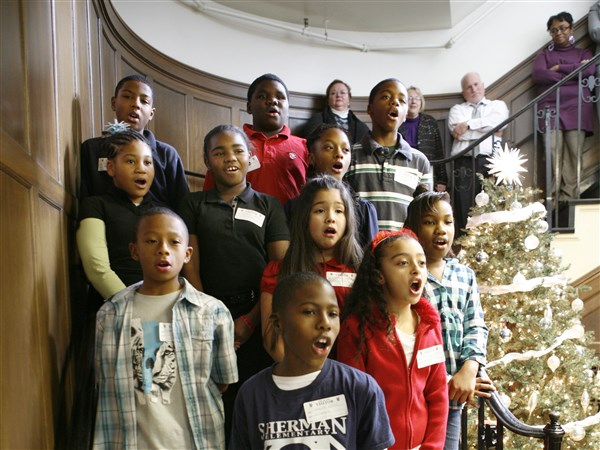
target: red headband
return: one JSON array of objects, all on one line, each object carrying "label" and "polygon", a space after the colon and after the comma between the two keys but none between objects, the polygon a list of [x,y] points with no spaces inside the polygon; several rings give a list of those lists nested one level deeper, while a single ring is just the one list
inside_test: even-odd
[{"label": "red headband", "polygon": [[409,228],[405,227],[400,230],[393,231],[387,230],[383,230],[378,232],[375,236],[372,241],[371,247],[371,251],[373,254],[375,250],[379,245],[380,243],[393,236],[399,236],[403,235],[408,236],[418,241],[418,236]]}]

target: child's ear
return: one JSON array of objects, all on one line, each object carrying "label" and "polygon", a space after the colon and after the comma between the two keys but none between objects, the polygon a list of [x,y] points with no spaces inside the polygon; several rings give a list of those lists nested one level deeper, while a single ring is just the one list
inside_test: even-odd
[{"label": "child's ear", "polygon": [[109,159],[107,159],[106,164],[106,170],[108,175],[112,177],[114,176],[114,164],[113,160]]},{"label": "child's ear", "polygon": [[111,107],[112,111],[116,111],[116,97],[112,97],[111,100]]},{"label": "child's ear", "polygon": [[251,104],[250,102],[247,102],[247,113],[251,115],[252,115],[252,111]]},{"label": "child's ear", "polygon": [[372,115],[372,111],[371,106],[369,103],[367,106],[367,112],[370,117]]},{"label": "child's ear", "polygon": [[139,261],[139,257],[137,252],[137,248],[135,243],[132,242],[128,244],[128,245],[130,252],[131,258],[136,261]]},{"label": "child's ear", "polygon": [[315,158],[314,154],[309,152],[308,157],[308,164],[314,166],[315,164]]},{"label": "child's ear", "polygon": [[269,316],[269,320],[274,330],[277,334],[280,334],[281,323],[279,318],[279,314],[273,313]]},{"label": "child's ear", "polygon": [[193,247],[189,246],[186,249],[186,255],[184,259],[184,264],[186,264],[190,261],[193,251]]},{"label": "child's ear", "polygon": [[381,272],[380,270],[376,269],[375,272],[375,277],[378,284],[382,286],[385,285],[385,278]]},{"label": "child's ear", "polygon": [[153,109],[151,109],[149,117],[148,122],[152,120],[155,114],[155,110],[156,111],[154,107],[151,108]]}]

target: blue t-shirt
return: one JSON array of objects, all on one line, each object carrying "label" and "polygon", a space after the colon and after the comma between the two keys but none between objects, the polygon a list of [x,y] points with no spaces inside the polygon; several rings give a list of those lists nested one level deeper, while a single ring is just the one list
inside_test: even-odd
[{"label": "blue t-shirt", "polygon": [[241,387],[236,400],[229,450],[255,449],[338,448],[365,450],[376,450],[388,448],[393,444],[394,438],[390,428],[383,392],[371,376],[334,360],[327,359],[320,373],[312,383],[305,387],[289,391],[280,390],[273,381],[272,368],[267,368],[251,378]]}]

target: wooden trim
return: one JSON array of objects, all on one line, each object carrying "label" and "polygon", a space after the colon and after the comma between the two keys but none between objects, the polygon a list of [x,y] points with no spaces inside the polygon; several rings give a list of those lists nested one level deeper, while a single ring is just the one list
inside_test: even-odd
[{"label": "wooden trim", "polygon": [[600,354],[600,266],[597,267],[570,284],[575,288],[586,286],[592,289],[587,292],[580,292],[579,297],[584,303],[582,322],[586,328],[586,331],[593,331],[595,336],[594,342],[590,346],[596,349],[596,353]]}]

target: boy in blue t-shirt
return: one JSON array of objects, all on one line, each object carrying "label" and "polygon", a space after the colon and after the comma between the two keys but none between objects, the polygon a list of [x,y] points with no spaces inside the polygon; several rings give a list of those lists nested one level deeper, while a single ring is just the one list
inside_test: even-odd
[{"label": "boy in blue t-shirt", "polygon": [[279,281],[273,295],[272,314],[270,319],[276,332],[281,335],[284,345],[284,357],[282,361],[258,373],[241,387],[236,400],[229,450],[256,448],[282,449],[294,444],[308,448],[334,448],[376,450],[388,448],[394,441],[385,407],[385,401],[382,391],[371,376],[336,361],[327,358],[339,331],[339,309],[335,293],[330,283],[314,272],[303,272],[286,276]]}]

